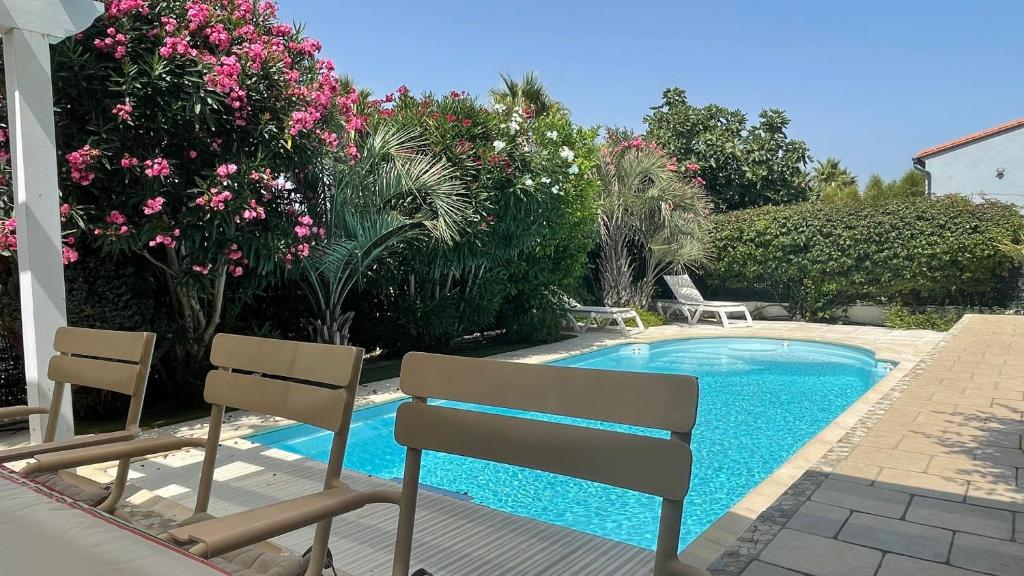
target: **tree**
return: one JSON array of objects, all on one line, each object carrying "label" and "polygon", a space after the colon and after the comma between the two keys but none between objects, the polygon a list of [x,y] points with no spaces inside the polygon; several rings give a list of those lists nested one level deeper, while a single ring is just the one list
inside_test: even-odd
[{"label": "tree", "polygon": [[819,161],[812,171],[809,180],[813,191],[816,196],[826,202],[839,202],[855,200],[859,198],[856,176],[843,166],[838,159],[830,157],[823,161]]},{"label": "tree", "polygon": [[338,165],[334,168],[333,191],[325,201],[312,210],[313,220],[324,223],[324,239],[313,246],[311,255],[300,263],[301,283],[317,316],[310,322],[313,339],[321,343],[347,344],[354,311],[345,309],[346,298],[363,276],[404,243],[420,236],[429,236],[450,246],[468,224],[469,203],[452,167],[444,159],[429,155],[427,145],[415,131],[385,124],[372,132],[360,148],[361,158],[352,165]]},{"label": "tree", "polygon": [[705,191],[713,207],[718,210],[730,210],[763,205],[792,203],[808,199],[810,195],[806,170],[810,157],[807,145],[802,141],[789,138],[786,132],[790,122],[784,111],[773,109],[762,110],[758,123],[750,125],[744,112],[714,104],[698,107],[689,103],[684,89],[672,88],[663,91],[663,101],[646,116],[647,139],[657,142],[667,153],[683,163],[694,163],[700,166]]},{"label": "tree", "polygon": [[[160,3],[131,0],[107,1],[106,12],[86,32],[57,44],[53,52],[58,151],[61,159],[62,216],[67,230],[64,251],[67,264],[77,259],[77,245],[94,241],[106,254],[117,253],[144,259],[151,267],[177,321],[172,367],[184,372],[200,369],[210,342],[233,299],[245,299],[273,281],[286,262],[308,253],[308,233],[306,205],[325,190],[324,168],[334,155],[359,156],[352,137],[365,123],[355,110],[358,94],[353,90],[343,92],[331,61],[317,58],[321,43],[276,19],[276,5],[270,1],[168,0]],[[0,197],[10,197],[10,187],[4,185]]]},{"label": "tree", "polygon": [[491,90],[491,98],[494,103],[514,110],[527,111],[533,114],[541,116],[548,114],[554,102],[541,82],[534,72],[527,72],[519,82],[506,75],[501,74],[502,86]]},{"label": "tree", "polygon": [[702,263],[706,258],[705,204],[699,186],[694,183],[696,165],[687,166],[685,173],[680,173],[676,163],[655,144],[623,131],[611,131],[601,151],[600,160],[595,172],[602,188],[599,219],[600,238],[599,275],[605,306],[626,306],[647,309],[652,300],[656,282],[661,275],[685,266]]},{"label": "tree", "polygon": [[916,198],[924,198],[927,194],[925,177],[919,170],[909,169],[898,179],[886,182],[877,173],[871,176],[863,192],[863,200],[870,202],[890,202],[903,199]]},{"label": "tree", "polygon": [[872,174],[866,183],[862,193],[862,198],[867,201],[872,202],[878,202],[888,200],[890,196],[891,189],[887,182],[878,174]]}]

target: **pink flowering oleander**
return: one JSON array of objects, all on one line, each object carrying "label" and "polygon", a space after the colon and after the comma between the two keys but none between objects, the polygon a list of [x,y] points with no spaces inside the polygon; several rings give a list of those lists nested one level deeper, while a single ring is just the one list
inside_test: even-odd
[{"label": "pink flowering oleander", "polygon": [[65,156],[70,168],[72,181],[83,186],[88,185],[93,181],[95,174],[89,169],[101,154],[99,150],[93,149],[90,145],[86,145],[79,149],[70,153]]},{"label": "pink flowering oleander", "polygon": [[165,177],[170,175],[171,171],[168,161],[159,157],[158,158],[144,161],[145,170],[144,171],[146,175],[153,178],[158,177]]},{"label": "pink flowering oleander", "polygon": [[163,45],[158,51],[161,57],[165,58],[170,58],[173,56],[195,56],[198,52],[188,44],[187,39],[172,36],[168,36],[165,40]]},{"label": "pink flowering oleander", "polygon": [[[233,277],[254,276],[247,261],[270,262],[287,263],[308,256],[315,242],[327,233],[304,213],[313,198],[306,196],[305,175],[334,159],[359,159],[359,136],[377,116],[366,117],[358,90],[344,85],[333,61],[319,56],[324,46],[292,25],[277,22],[277,4],[270,0],[102,0],[106,11],[91,27],[53,49],[55,65],[64,67],[85,55],[90,61],[89,74],[54,76],[54,93],[68,105],[58,112],[57,138],[61,161],[62,218],[67,236],[78,226],[100,245],[126,251],[151,249],[157,261],[164,250],[175,250],[186,270],[195,265],[207,273],[227,271]],[[18,246],[14,230],[0,219],[1,250],[7,253]],[[126,69],[146,70],[125,83]],[[0,173],[0,194],[9,194],[9,184]],[[232,259],[240,249],[224,250],[234,242],[248,253]],[[0,164],[8,158],[7,146],[0,146]],[[77,259],[77,250],[70,247],[66,260]],[[6,130],[0,127],[0,144],[9,139]],[[384,99],[389,106],[397,101],[394,93]],[[149,72],[157,55],[159,68]]]},{"label": "pink flowering oleander", "polygon": [[97,38],[94,42],[95,47],[105,53],[113,54],[116,59],[121,60],[127,53],[127,49],[128,45],[126,36],[112,27],[107,29],[107,38]]},{"label": "pink flowering oleander", "polygon": [[133,12],[137,11],[145,15],[149,13],[149,8],[146,0],[113,0],[109,2],[106,12],[108,16],[115,18],[121,18]]},{"label": "pink flowering oleander", "polygon": [[222,181],[225,181],[229,179],[229,177],[237,172],[238,168],[236,164],[222,164],[216,168],[216,172]]},{"label": "pink flowering oleander", "polygon": [[123,121],[130,121],[133,110],[133,105],[129,102],[124,102],[126,103],[116,105],[112,112],[113,114]]},{"label": "pink flowering oleander", "polygon": [[151,215],[157,213],[161,211],[166,200],[162,197],[156,197],[147,200],[143,208],[143,212],[147,215]]},{"label": "pink flowering oleander", "polygon": [[13,252],[17,251],[16,221],[14,217],[6,220],[0,220],[0,252]]}]

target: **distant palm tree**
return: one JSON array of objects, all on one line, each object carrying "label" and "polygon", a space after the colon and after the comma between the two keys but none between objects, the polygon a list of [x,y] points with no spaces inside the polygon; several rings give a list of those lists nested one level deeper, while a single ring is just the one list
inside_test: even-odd
[{"label": "distant palm tree", "polygon": [[300,261],[301,283],[313,307],[312,335],[317,342],[346,345],[354,312],[345,310],[346,298],[353,287],[384,258],[405,242],[425,236],[447,244],[454,243],[467,225],[471,207],[469,200],[454,171],[446,161],[426,153],[429,148],[414,129],[401,129],[385,124],[369,136],[360,148],[361,158],[353,164],[342,163],[334,167],[332,190],[325,204],[314,209],[314,221],[323,224],[327,236],[314,246],[308,258]]},{"label": "distant palm tree", "polygon": [[534,72],[527,72],[519,82],[504,74],[500,75],[504,86],[490,90],[493,101],[515,109],[527,108],[533,110],[536,115],[541,116],[549,112],[555,102],[550,96],[547,90]]},{"label": "distant palm tree", "polygon": [[856,201],[860,199],[856,176],[843,166],[838,159],[831,157],[817,163],[810,175],[809,181],[815,196],[824,202],[833,203]]},{"label": "distant palm tree", "polygon": [[812,171],[810,180],[815,189],[834,188],[845,188],[857,185],[857,177],[841,165],[840,159],[830,157],[822,161],[819,161]]}]

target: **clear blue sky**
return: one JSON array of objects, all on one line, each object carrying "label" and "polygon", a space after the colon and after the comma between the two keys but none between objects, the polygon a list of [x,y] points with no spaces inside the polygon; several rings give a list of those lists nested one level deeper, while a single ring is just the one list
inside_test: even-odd
[{"label": "clear blue sky", "polygon": [[860,0],[852,2],[812,1],[570,0],[394,0],[390,2],[343,0],[279,0],[282,20],[306,23],[309,34],[324,42],[324,53],[360,85],[380,94],[406,83],[414,92],[466,90],[481,96],[498,82],[500,72],[517,76],[535,70],[554,97],[568,105],[579,124],[626,126],[642,130],[642,116],[659,101],[663,88],[682,86],[696,105],[713,102],[746,111],[752,117],[765,106],[784,109],[792,120],[790,135],[807,141],[815,158],[836,156],[863,179],[874,171],[892,179],[910,167],[913,154],[919,149],[1023,116],[1024,3],[1019,0]]}]

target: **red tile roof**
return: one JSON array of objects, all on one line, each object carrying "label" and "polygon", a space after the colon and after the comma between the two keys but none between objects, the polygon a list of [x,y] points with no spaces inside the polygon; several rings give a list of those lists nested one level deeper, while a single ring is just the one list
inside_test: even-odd
[{"label": "red tile roof", "polygon": [[914,156],[914,160],[929,156],[975,141],[999,134],[1003,132],[1024,126],[1024,118],[1020,118],[994,127],[952,140],[948,142],[927,148],[920,151]]}]

